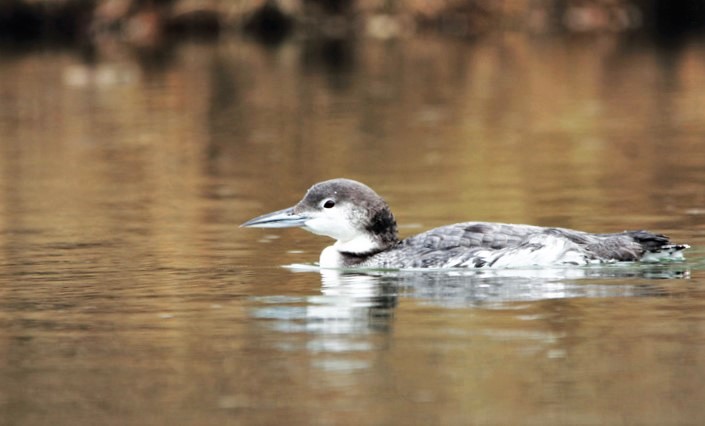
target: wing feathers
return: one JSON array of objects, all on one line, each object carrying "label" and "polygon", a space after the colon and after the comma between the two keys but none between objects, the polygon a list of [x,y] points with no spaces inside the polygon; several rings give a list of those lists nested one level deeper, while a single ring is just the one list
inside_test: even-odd
[{"label": "wing feathers", "polygon": [[669,240],[665,236],[644,231],[634,231],[612,234],[594,234],[562,228],[547,228],[536,226],[481,222],[467,222],[436,228],[403,240],[391,252],[379,254],[385,258],[380,259],[394,267],[477,267],[502,265],[507,266],[528,264],[554,264],[558,263],[583,264],[594,262],[627,261],[639,260],[647,252],[658,252],[668,246]]}]

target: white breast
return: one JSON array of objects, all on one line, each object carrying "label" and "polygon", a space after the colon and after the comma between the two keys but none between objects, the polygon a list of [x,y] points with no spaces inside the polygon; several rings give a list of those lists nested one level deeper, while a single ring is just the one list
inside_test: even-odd
[{"label": "white breast", "polygon": [[327,246],[321,253],[319,260],[319,266],[322,268],[338,268],[343,267],[343,259],[340,253],[335,246]]}]

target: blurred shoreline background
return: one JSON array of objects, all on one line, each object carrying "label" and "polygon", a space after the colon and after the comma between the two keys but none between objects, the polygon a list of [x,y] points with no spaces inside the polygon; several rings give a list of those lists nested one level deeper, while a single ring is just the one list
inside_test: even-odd
[{"label": "blurred shoreline background", "polygon": [[403,1],[381,0],[153,0],[4,0],[0,6],[0,43],[5,46],[37,41],[65,44],[90,44],[106,37],[118,37],[121,41],[141,47],[151,47],[178,36],[218,37],[224,34],[243,33],[273,46],[291,37],[342,38],[352,36],[361,36],[383,39],[404,38],[418,33],[431,31],[455,37],[471,38],[499,30],[523,32],[533,34],[582,34],[631,33],[649,35],[661,40],[669,40],[688,33],[701,32],[705,26],[705,4],[698,0],[505,0],[409,0]]}]

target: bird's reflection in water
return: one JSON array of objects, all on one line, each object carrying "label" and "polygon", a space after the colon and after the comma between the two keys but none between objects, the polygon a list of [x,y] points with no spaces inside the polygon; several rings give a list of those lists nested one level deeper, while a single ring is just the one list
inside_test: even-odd
[{"label": "bird's reflection in water", "polygon": [[309,298],[310,315],[326,322],[334,321],[344,331],[365,329],[381,331],[386,329],[398,301],[398,287],[395,281],[379,276],[360,273],[343,273],[333,270],[321,270],[322,283],[320,296],[313,296]]},{"label": "bird's reflection in water", "polygon": [[345,374],[336,378],[340,381],[355,379],[349,373],[368,368],[370,362],[368,355],[385,344],[384,336],[388,335],[398,298],[398,287],[394,280],[374,275],[362,274],[347,274],[336,271],[321,271],[323,283],[320,294],[304,297],[282,297],[278,296],[256,299],[257,304],[253,311],[253,317],[264,320],[261,324],[282,334],[270,344],[279,351],[297,353],[304,351],[310,355],[312,364],[315,368]]},{"label": "bird's reflection in water", "polygon": [[[344,296],[341,300],[346,300],[358,307],[364,306],[391,309],[396,305],[399,294],[428,300],[439,305],[450,307],[493,307],[515,302],[548,299],[580,297],[625,297],[658,296],[666,291],[658,284],[658,280],[688,278],[690,274],[687,264],[675,263],[671,264],[610,265],[601,267],[536,269],[482,269],[398,271],[362,271],[348,272],[337,270],[319,270],[322,281],[322,294],[329,297]],[[307,269],[292,268],[299,271]]]},{"label": "bird's reflection in water", "polygon": [[[388,326],[398,299],[398,286],[395,279],[374,274],[354,273],[344,273],[332,270],[321,270],[322,284],[320,294],[302,297],[270,296],[256,299],[257,307],[254,312],[255,318],[274,320],[268,324],[280,331],[341,335],[349,333],[359,333],[385,331]],[[295,272],[304,272],[302,268],[296,268]],[[305,271],[311,273],[312,269],[308,267]]]},{"label": "bird's reflection in water", "polygon": [[[615,265],[603,267],[541,269],[402,271],[345,271],[330,269],[321,269],[304,265],[291,265],[290,270],[300,273],[321,273],[321,294],[300,298],[273,297],[268,299],[256,310],[255,317],[273,320],[272,326],[280,331],[312,333],[318,335],[364,334],[389,331],[400,296],[416,298],[440,307],[453,308],[479,308],[488,309],[508,307],[511,303],[569,298],[657,297],[670,294],[668,288],[660,284],[661,280],[688,278],[690,273],[687,264],[632,265],[627,266]],[[350,339],[310,340],[309,349],[326,351],[345,349],[336,345],[343,341],[350,347]]]}]

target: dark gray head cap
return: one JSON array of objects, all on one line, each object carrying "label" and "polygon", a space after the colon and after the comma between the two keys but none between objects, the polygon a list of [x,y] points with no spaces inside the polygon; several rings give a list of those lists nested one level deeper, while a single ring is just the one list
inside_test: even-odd
[{"label": "dark gray head cap", "polygon": [[338,178],[317,183],[309,189],[300,204],[304,203],[308,207],[317,207],[320,202],[325,199],[330,198],[336,202],[349,202],[356,205],[371,204],[375,205],[384,202],[380,196],[370,188],[362,183],[354,180],[342,178]]},{"label": "dark gray head cap", "polygon": [[385,244],[397,241],[397,226],[393,215],[388,205],[376,192],[366,185],[354,180],[343,178],[337,178],[317,183],[308,190],[305,196],[293,209],[297,212],[319,208],[322,201],[326,199],[330,199],[337,204],[342,203],[349,203],[353,209],[365,213],[359,216],[367,218],[361,226],[380,239]]}]

